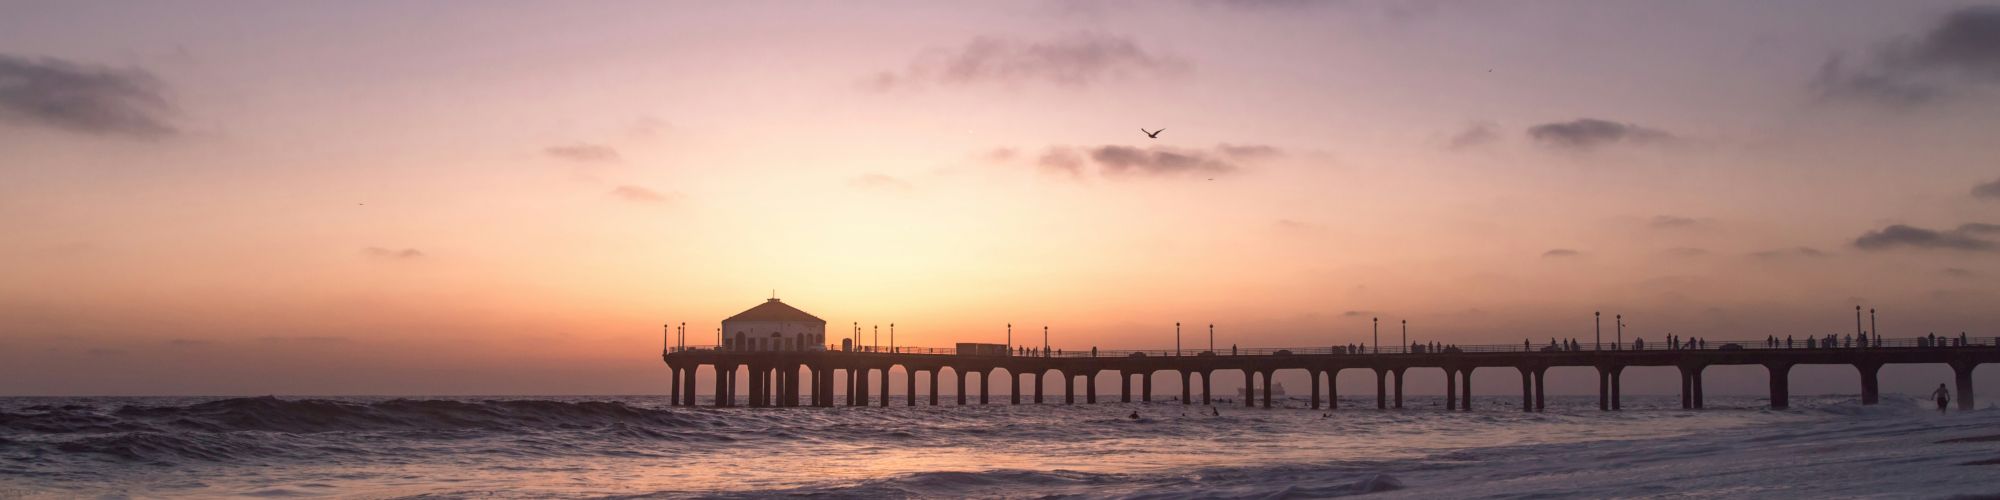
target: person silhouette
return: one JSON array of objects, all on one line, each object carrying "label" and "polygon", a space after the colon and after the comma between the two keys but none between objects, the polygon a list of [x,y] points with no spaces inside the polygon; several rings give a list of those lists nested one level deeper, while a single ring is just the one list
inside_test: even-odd
[{"label": "person silhouette", "polygon": [[1942,382],[1937,389],[1933,393],[1937,406],[1938,411],[1942,414],[1946,412],[1949,399],[1949,392]]}]

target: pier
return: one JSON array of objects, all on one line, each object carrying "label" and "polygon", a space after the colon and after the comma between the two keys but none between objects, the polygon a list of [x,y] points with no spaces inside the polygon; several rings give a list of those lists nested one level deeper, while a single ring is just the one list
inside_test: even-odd
[{"label": "pier", "polygon": [[[891,406],[891,368],[903,368],[903,405],[918,405],[917,377],[929,377],[928,405],[939,405],[941,373],[950,370],[957,405],[967,405],[973,393],[978,404],[989,404],[996,371],[1009,387],[1009,404],[1053,402],[1043,391],[1045,376],[1063,381],[1062,404],[1098,403],[1097,376],[1121,377],[1119,402],[1155,400],[1155,374],[1168,373],[1167,394],[1178,386],[1178,401],[1187,404],[1213,402],[1212,373],[1233,370],[1245,374],[1243,406],[1271,408],[1271,378],[1279,370],[1302,370],[1311,376],[1311,408],[1339,408],[1334,382],[1344,373],[1373,374],[1376,409],[1402,408],[1404,375],[1411,370],[1441,369],[1446,376],[1446,410],[1471,411],[1472,372],[1478,369],[1515,370],[1521,377],[1522,411],[1543,410],[1545,372],[1554,367],[1594,367],[1597,373],[1599,410],[1620,410],[1622,372],[1630,366],[1677,367],[1683,409],[1703,408],[1703,370],[1714,365],[1758,365],[1768,369],[1770,407],[1788,408],[1790,368],[1799,365],[1851,365],[1858,371],[1863,405],[1879,402],[1878,371],[1886,364],[1934,363],[1948,365],[1954,372],[1956,407],[1962,411],[1974,408],[1973,369],[1981,363],[2000,362],[2000,338],[1926,337],[1868,340],[1808,348],[1790,340],[1708,341],[1672,348],[1656,345],[1617,346],[1582,344],[1583,348],[1527,344],[1459,346],[1428,350],[1422,346],[1386,346],[1379,351],[1339,346],[1239,349],[1225,351],[1157,350],[1034,352],[1013,348],[962,353],[950,348],[855,348],[851,350],[737,350],[707,346],[667,347],[661,354],[671,373],[675,405],[695,406],[695,371],[705,365],[715,371],[715,407],[731,407],[743,399],[752,407]],[[740,380],[747,380],[747,398],[735,393]],[[1085,382],[1085,394],[1075,394],[1078,379]],[[1022,379],[1028,379],[1033,390],[1023,394]]]}]

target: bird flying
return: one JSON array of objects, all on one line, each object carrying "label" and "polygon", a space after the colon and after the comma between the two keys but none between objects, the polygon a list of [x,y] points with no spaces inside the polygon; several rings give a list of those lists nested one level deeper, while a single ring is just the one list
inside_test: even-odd
[{"label": "bird flying", "polygon": [[1164,131],[1163,128],[1158,130],[1152,131],[1146,131],[1145,129],[1141,128],[1142,133],[1144,133],[1150,138],[1155,138],[1156,140],[1158,134]]}]

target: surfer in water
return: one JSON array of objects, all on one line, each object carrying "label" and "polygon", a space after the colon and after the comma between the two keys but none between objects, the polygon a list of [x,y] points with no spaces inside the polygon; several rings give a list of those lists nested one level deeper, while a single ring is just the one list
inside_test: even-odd
[{"label": "surfer in water", "polygon": [[1939,387],[1934,391],[1933,396],[1936,401],[1938,410],[1941,414],[1946,412],[1949,399],[1949,393],[1944,384],[1941,383]]},{"label": "surfer in water", "polygon": [[1140,416],[1138,412],[1134,411],[1127,417],[1132,420],[1136,420],[1140,419]]}]

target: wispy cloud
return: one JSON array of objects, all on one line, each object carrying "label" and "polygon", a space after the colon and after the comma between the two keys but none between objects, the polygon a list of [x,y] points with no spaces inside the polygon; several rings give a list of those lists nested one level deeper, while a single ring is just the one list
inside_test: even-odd
[{"label": "wispy cloud", "polygon": [[618,161],[621,157],[617,150],[608,146],[578,142],[574,144],[558,146],[552,146],[544,149],[544,153],[552,157],[570,161],[592,163]]},{"label": "wispy cloud", "polygon": [[869,173],[850,179],[848,184],[859,189],[868,190],[896,192],[902,193],[911,191],[915,188],[909,183],[899,178],[879,173]]},{"label": "wispy cloud", "polygon": [[1101,173],[1108,175],[1172,175],[1188,173],[1204,173],[1211,174],[1232,172],[1240,167],[1203,151],[1179,150],[1164,147],[1140,148],[1128,146],[1100,146],[1089,151],[1089,156],[1099,167]]},{"label": "wispy cloud", "polygon": [[[1157,177],[1203,175],[1210,176],[1232,173],[1243,169],[1242,165],[1284,155],[1283,151],[1273,146],[1221,144],[1209,149],[1192,149],[1157,146],[1145,148],[1121,145],[1107,145],[1091,147],[1053,146],[1046,149],[1034,162],[1042,171],[1080,177],[1095,167],[1096,174],[1107,177]],[[1007,163],[1008,159],[995,159],[999,163]]]},{"label": "wispy cloud", "polygon": [[1177,57],[1148,51],[1128,38],[1091,33],[1080,33],[1045,41],[1025,41],[1002,37],[979,37],[955,49],[931,51],[919,57],[903,71],[878,73],[867,82],[868,87],[879,91],[924,86],[961,86],[991,84],[1011,86],[1027,83],[1045,83],[1069,87],[1080,87],[1107,80],[1138,77],[1155,78],[1175,76],[1187,72],[1191,65]]},{"label": "wispy cloud", "polygon": [[1992,200],[2000,200],[2000,179],[1995,181],[1979,184],[1975,186],[1971,189],[1971,194],[1975,199]]},{"label": "wispy cloud", "polygon": [[1810,247],[1801,246],[1797,247],[1785,248],[1753,252],[1748,255],[1759,259],[1774,260],[1797,258],[1824,258],[1832,254]]},{"label": "wispy cloud", "polygon": [[667,203],[676,200],[678,196],[671,193],[663,193],[643,187],[634,185],[620,185],[607,193],[611,196],[620,200],[638,203]]},{"label": "wispy cloud", "polygon": [[1537,143],[1548,147],[1582,151],[1615,144],[1642,144],[1663,142],[1672,139],[1673,135],[1667,132],[1631,124],[1591,118],[1581,118],[1572,121],[1541,124],[1529,128],[1526,133]]},{"label": "wispy cloud", "polygon": [[398,249],[378,247],[367,247],[362,250],[363,255],[373,258],[396,260],[409,260],[422,258],[426,255],[417,249],[413,248],[406,248]]},{"label": "wispy cloud", "polygon": [[1564,259],[1582,256],[1578,250],[1562,248],[1557,248],[1548,250],[1542,253],[1541,257],[1545,259]]},{"label": "wispy cloud", "polygon": [[1994,241],[1980,237],[1989,234],[2000,233],[2000,225],[1977,223],[1968,223],[1949,230],[1936,230],[1900,224],[1891,225],[1879,230],[1870,231],[1855,239],[1853,245],[1861,250],[1878,251],[1902,248],[1959,250],[1968,251],[1990,251],[2000,248]]},{"label": "wispy cloud", "polygon": [[1699,257],[1708,255],[1710,252],[1705,249],[1693,247],[1678,247],[1668,249],[1664,252],[1668,255],[1676,257],[1687,258]]},{"label": "wispy cloud", "polygon": [[2000,83],[2000,6],[1985,5],[1964,7],[1948,13],[1921,36],[1893,41],[1875,48],[1870,58],[1860,64],[1848,64],[1842,55],[1830,56],[1821,66],[1810,86],[1824,98],[1864,100],[1900,106],[1920,105],[1953,95],[1956,88],[1963,85],[1988,85]]},{"label": "wispy cloud", "polygon": [[1085,162],[1084,157],[1075,150],[1067,147],[1052,147],[1044,152],[1036,161],[1037,165],[1046,172],[1062,173],[1074,176],[1081,176],[1084,172]]},{"label": "wispy cloud", "polygon": [[1302,234],[1324,232],[1327,228],[1323,225],[1315,223],[1291,219],[1280,219],[1273,224],[1279,230],[1284,232]]},{"label": "wispy cloud", "polygon": [[1455,134],[1450,138],[1447,145],[1448,149],[1459,151],[1469,150],[1499,141],[1501,138],[1499,124],[1488,121],[1482,121],[1468,124],[1466,128]]},{"label": "wispy cloud", "polygon": [[1648,227],[1655,229],[1678,229],[1695,227],[1703,224],[1705,220],[1688,217],[1671,215],[1656,215],[1648,221]]},{"label": "wispy cloud", "polygon": [[338,336],[264,336],[257,339],[258,341],[277,343],[297,343],[320,344],[349,343],[354,341],[348,337]]},{"label": "wispy cloud", "polygon": [[0,54],[0,121],[59,129],[79,133],[147,138],[156,138],[174,134],[177,130],[164,118],[172,109],[161,82],[146,71],[137,69],[117,69],[79,64],[55,58],[33,58]]}]

